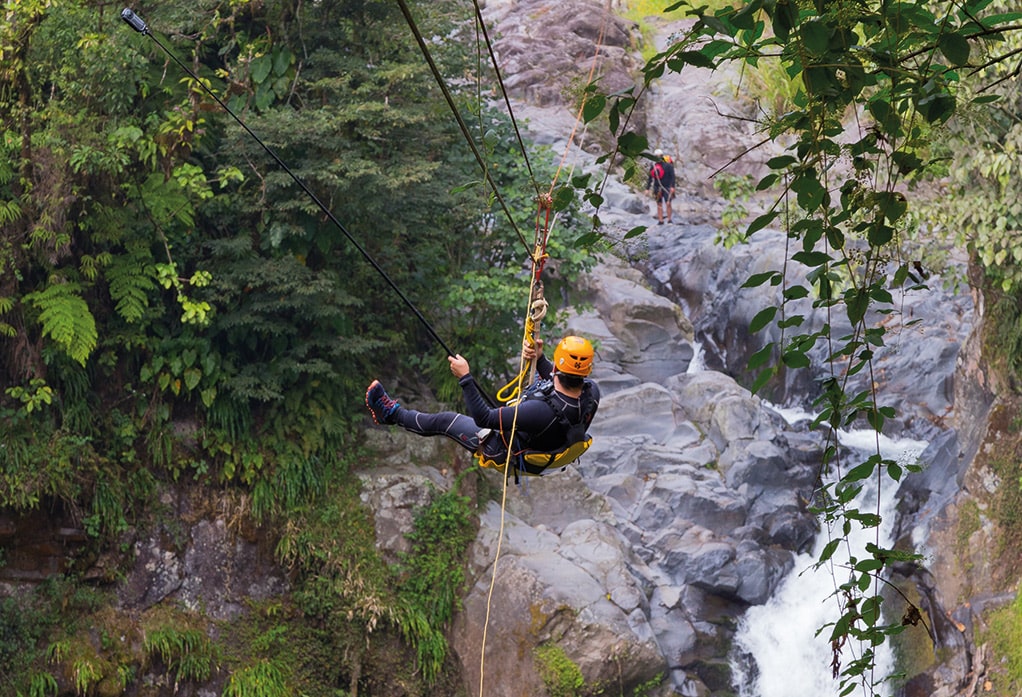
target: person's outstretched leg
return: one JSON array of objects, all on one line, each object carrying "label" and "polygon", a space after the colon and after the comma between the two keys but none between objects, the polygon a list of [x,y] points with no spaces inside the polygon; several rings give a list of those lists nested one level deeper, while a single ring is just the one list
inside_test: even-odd
[{"label": "person's outstretched leg", "polygon": [[467,449],[474,452],[479,446],[481,428],[468,416],[454,412],[425,413],[403,407],[390,397],[379,382],[374,380],[366,391],[366,404],[375,422],[382,425],[398,425],[413,433],[425,436],[443,435],[453,440]]},{"label": "person's outstretched leg", "polygon": [[473,453],[478,449],[481,433],[486,434],[488,430],[480,428],[471,417],[458,413],[449,411],[433,413],[426,413],[408,409],[401,409],[397,414],[396,423],[408,431],[425,436],[432,436],[441,435],[449,438]]}]

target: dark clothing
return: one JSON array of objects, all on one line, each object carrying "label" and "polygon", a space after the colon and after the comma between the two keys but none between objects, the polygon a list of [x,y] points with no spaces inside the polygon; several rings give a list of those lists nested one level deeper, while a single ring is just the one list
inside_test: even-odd
[{"label": "dark clothing", "polygon": [[[566,447],[566,429],[553,408],[530,387],[517,408],[517,421],[514,406],[490,408],[470,374],[459,379],[469,415],[452,412],[426,413],[404,408],[398,409],[395,415],[395,422],[407,430],[426,436],[445,435],[474,453],[479,447],[481,441],[485,440],[484,453],[495,459],[505,454],[513,423],[516,436],[516,450],[554,451]],[[581,423],[583,407],[580,399],[567,396],[555,390],[549,390],[550,399],[557,401],[563,408],[563,413],[571,423]],[[545,380],[550,380],[553,366],[544,355],[537,360],[537,373]],[[587,379],[588,391],[595,403],[589,416],[594,415],[600,396],[597,384]]]},{"label": "dark clothing", "polygon": [[664,202],[669,201],[672,197],[671,193],[675,186],[675,169],[673,163],[660,159],[650,168],[646,186],[646,189],[652,191],[657,202]]}]

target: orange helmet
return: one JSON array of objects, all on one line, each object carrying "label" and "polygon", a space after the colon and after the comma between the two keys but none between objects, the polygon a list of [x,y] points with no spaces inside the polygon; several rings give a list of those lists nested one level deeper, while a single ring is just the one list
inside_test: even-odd
[{"label": "orange helmet", "polygon": [[558,372],[579,376],[587,376],[591,373],[593,366],[594,349],[589,340],[576,336],[567,336],[559,342],[554,352],[554,366]]}]

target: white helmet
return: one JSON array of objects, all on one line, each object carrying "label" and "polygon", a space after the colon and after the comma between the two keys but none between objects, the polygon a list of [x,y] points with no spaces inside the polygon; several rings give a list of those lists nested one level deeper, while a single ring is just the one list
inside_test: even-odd
[{"label": "white helmet", "polygon": [[663,150],[658,148],[656,149],[655,149],[653,154],[658,157],[663,155]]}]

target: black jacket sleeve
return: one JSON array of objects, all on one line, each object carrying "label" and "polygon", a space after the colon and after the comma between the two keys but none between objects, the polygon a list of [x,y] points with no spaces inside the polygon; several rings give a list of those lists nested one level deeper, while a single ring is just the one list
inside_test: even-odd
[{"label": "black jacket sleeve", "polygon": [[536,366],[537,372],[542,379],[551,379],[552,374],[553,364],[545,355],[541,354],[537,357]]},{"label": "black jacket sleeve", "polygon": [[491,408],[484,398],[471,375],[466,375],[459,380],[465,400],[468,414],[480,428],[489,428],[509,433],[514,423],[517,431],[527,434],[539,433],[557,419],[552,410],[543,400],[524,400],[517,409],[517,419],[515,406]]}]

